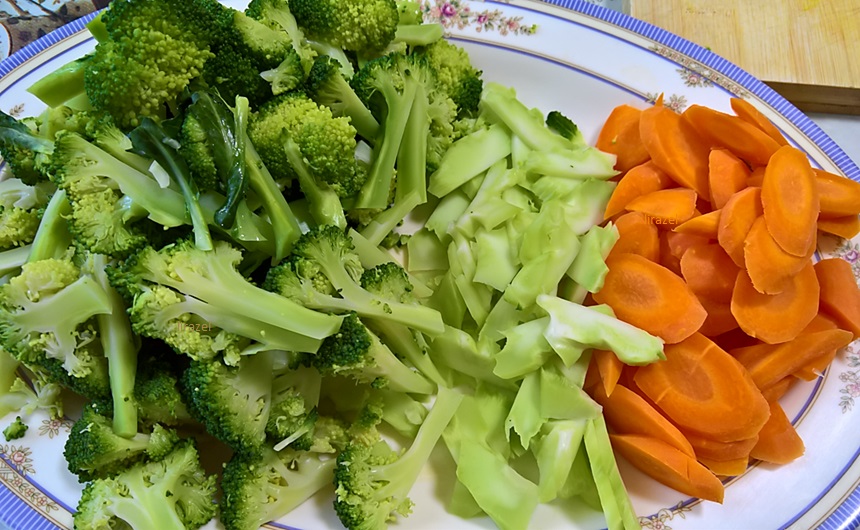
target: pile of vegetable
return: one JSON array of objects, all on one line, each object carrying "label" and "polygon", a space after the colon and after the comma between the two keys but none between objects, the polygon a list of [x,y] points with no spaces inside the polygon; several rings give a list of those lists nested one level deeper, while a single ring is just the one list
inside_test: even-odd
[{"label": "pile of vegetable", "polygon": [[[69,470],[85,485],[74,518],[76,528],[195,529],[217,517],[227,530],[253,529],[280,518],[333,484],[333,510],[347,529],[380,529],[412,512],[410,493],[437,445],[445,448],[456,465],[456,482],[447,502],[448,511],[462,517],[489,516],[501,529],[525,529],[539,503],[584,502],[605,514],[609,528],[640,528],[611,449],[678,491],[719,502],[723,486],[715,476],[739,472],[750,457],[780,462],[797,456],[796,436],[776,401],[796,377],[813,378],[860,329],[860,294],[850,270],[834,259],[810,265],[817,229],[845,235],[858,222],[860,186],[811,168],[756,111],[742,106],[741,119],[694,107],[682,117],[660,105],[644,111],[621,106],[610,116],[595,149],[567,116],[526,107],[511,88],[484,81],[464,50],[444,40],[441,26],[422,22],[418,3],[408,0],[254,0],[241,12],[209,0],[127,0],[115,2],[87,26],[98,43],[93,52],[53,72],[28,89],[50,107],[35,119],[0,115],[0,150],[10,175],[0,183],[0,416],[41,410],[76,418],[64,449]],[[67,391],[84,397],[83,411],[62,408]],[[18,418],[4,433],[21,437],[26,424]]]},{"label": "pile of vegetable", "polygon": [[860,232],[860,183],[811,167],[806,155],[790,145],[766,117],[744,100],[732,99],[733,116],[694,104],[680,115],[662,105],[662,99],[646,111],[624,106],[614,109],[601,132],[596,146],[619,157],[615,167],[624,172],[603,214],[621,233],[606,262],[609,270],[603,287],[592,299],[613,308],[618,318],[664,339],[666,361],[641,367],[630,366],[611,351],[594,353],[586,388],[603,407],[614,448],[642,471],[685,494],[721,502],[724,488],[718,477],[742,474],[753,460],[785,465],[804,454],[804,445],[778,401],[795,382],[818,379],[842,347],[860,337],[860,291],[850,264],[838,257],[813,262],[819,231],[851,239]]}]

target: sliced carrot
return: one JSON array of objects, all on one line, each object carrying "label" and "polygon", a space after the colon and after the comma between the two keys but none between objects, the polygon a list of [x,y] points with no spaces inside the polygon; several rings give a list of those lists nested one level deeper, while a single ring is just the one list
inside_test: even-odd
[{"label": "sliced carrot", "polygon": [[706,337],[717,337],[738,328],[739,326],[735,318],[731,312],[731,306],[730,302],[715,301],[705,297],[699,296],[699,301],[708,313],[707,317],[698,331]]},{"label": "sliced carrot", "polygon": [[747,457],[724,461],[711,460],[699,457],[699,462],[705,466],[717,476],[729,477],[741,475],[745,472],[749,464],[749,458]]},{"label": "sliced carrot", "polygon": [[647,215],[637,212],[628,212],[618,218],[614,225],[620,234],[618,239],[610,252],[610,256],[628,253],[637,254],[657,263],[660,258],[660,249],[659,232],[656,226],[648,220]]},{"label": "sliced carrot", "polygon": [[605,210],[604,219],[608,219],[614,215],[624,211],[628,203],[634,199],[652,192],[668,188],[673,185],[673,181],[659,168],[651,160],[632,168],[625,173],[612,193]]},{"label": "sliced carrot", "polygon": [[777,294],[783,291],[790,282],[791,278],[799,272],[811,258],[816,248],[815,238],[805,255],[798,257],[784,251],[773,238],[768,230],[764,216],[760,216],[753,224],[744,242],[744,262],[750,278],[756,290],[765,294]]},{"label": "sliced carrot", "polygon": [[683,277],[689,287],[697,296],[710,298],[715,301],[724,302],[730,302],[739,269],[721,246],[712,243],[694,245],[688,248],[681,258],[680,264]]},{"label": "sliced carrot", "polygon": [[781,399],[797,380],[795,377],[791,376],[783,379],[763,390],[762,389],[762,394],[768,402],[773,402]]},{"label": "sliced carrot", "polygon": [[721,503],[724,497],[724,487],[721,481],[710,471],[692,457],[685,454],[674,447],[658,439],[640,435],[625,435],[611,434],[610,438],[613,448],[642,472],[664,484],[684,494]]},{"label": "sliced carrot", "polygon": [[675,343],[683,340],[699,329],[707,314],[693,293],[680,277],[664,267],[635,254],[621,254],[608,257],[606,261],[608,269],[602,289],[594,294],[594,300],[601,304],[608,304],[615,313],[616,317],[661,338],[667,343]]},{"label": "sliced carrot", "polygon": [[674,232],[700,236],[710,239],[716,240],[718,235],[718,230],[721,210],[715,210],[701,215],[696,216],[674,228]]},{"label": "sliced carrot", "polygon": [[758,442],[752,450],[750,456],[756,459],[777,464],[786,464],[804,455],[805,449],[803,442],[778,402],[770,402],[771,415],[768,421],[761,430]]},{"label": "sliced carrot", "polygon": [[820,288],[820,311],[833,319],[840,328],[850,331],[855,339],[860,337],[860,291],[851,264],[840,258],[831,258],[822,260],[815,264],[814,269]]},{"label": "sliced carrot", "polygon": [[745,369],[740,363],[710,340],[696,332],[682,343],[665,345],[666,361],[640,367],[634,378],[637,385],[680,429],[722,442],[732,442],[754,437],[767,420],[768,412],[767,403]]},{"label": "sliced carrot", "polygon": [[761,191],[761,199],[768,231],[783,250],[795,256],[805,256],[816,235],[816,224],[820,208],[816,178],[805,154],[789,145],[779,149],[772,158],[766,169]]},{"label": "sliced carrot", "polygon": [[606,350],[592,350],[592,356],[598,368],[598,372],[600,376],[606,395],[611,396],[618,382],[624,365],[618,358],[614,352]]},{"label": "sliced carrot", "polygon": [[759,388],[766,388],[791,375],[804,366],[810,361],[833,349],[839,350],[852,342],[852,336],[850,332],[839,329],[803,334],[788,342],[777,345],[766,345],[771,350],[767,355],[748,367],[751,376]]},{"label": "sliced carrot", "polygon": [[680,260],[689,248],[693,246],[708,243],[708,239],[702,236],[673,232],[661,232],[661,264],[677,274],[681,276]]},{"label": "sliced carrot", "polygon": [[[836,356],[838,349],[834,348],[809,361],[806,365],[795,371],[793,375],[801,380],[812,381],[820,377]],[[837,324],[829,318],[819,313],[802,332],[802,334],[828,330],[838,329]]]},{"label": "sliced carrot", "polygon": [[597,366],[596,359],[592,356],[589,362],[582,388],[590,392],[594,389],[601,386],[601,377]]},{"label": "sliced carrot", "polygon": [[741,458],[748,457],[751,450],[757,442],[758,438],[757,434],[750,438],[733,442],[721,442],[691,433],[686,433],[687,439],[693,448],[698,459],[704,458],[717,461],[727,461]]},{"label": "sliced carrot", "polygon": [[660,227],[670,229],[692,218],[695,212],[696,195],[694,191],[684,188],[673,188],[652,192],[634,199],[627,204],[626,209],[630,211],[636,211],[646,214],[651,222]]},{"label": "sliced carrot", "polygon": [[813,169],[819,196],[820,210],[820,218],[836,218],[850,216],[857,216],[860,212],[860,183],[844,177],[819,169]]},{"label": "sliced carrot", "polygon": [[640,118],[643,110],[627,105],[621,105],[613,109],[603,126],[596,142],[596,147],[602,151],[617,155],[615,169],[619,171],[624,172],[647,161],[650,157],[640,137]]},{"label": "sliced carrot", "polygon": [[710,151],[709,160],[709,187],[711,195],[711,203],[716,210],[723,207],[732,195],[747,187],[747,180],[750,175],[750,171],[745,163],[729,151],[724,149],[715,149]]},{"label": "sliced carrot", "polygon": [[860,216],[855,215],[853,216],[825,219],[819,219],[817,225],[818,230],[847,239],[853,239],[856,235],[860,234]]},{"label": "sliced carrot", "polygon": [[693,190],[702,198],[710,201],[708,185],[708,164],[709,146],[693,128],[676,113],[663,105],[661,97],[654,106],[642,112],[640,123],[641,138],[652,160],[678,184]]},{"label": "sliced carrot", "polygon": [[732,109],[739,118],[755,126],[772,138],[779,146],[788,145],[788,142],[782,134],[772,122],[749,102],[740,98],[732,98],[730,103]]},{"label": "sliced carrot", "polygon": [[603,408],[603,413],[608,425],[618,434],[635,434],[649,436],[660,440],[672,446],[691,457],[695,457],[694,449],[683,433],[650,404],[637,394],[624,386],[618,385],[612,395],[608,396],[602,388],[597,388],[593,397]]},{"label": "sliced carrot", "polygon": [[758,166],[752,170],[750,176],[747,180],[747,187],[761,187],[764,179],[765,170],[765,166]]},{"label": "sliced carrot", "polygon": [[736,116],[720,112],[710,108],[699,105],[692,105],[683,112],[683,119],[692,125],[702,136],[706,140],[716,147],[725,147],[740,158],[754,165],[767,165],[770,158],[780,147],[778,143],[755,126],[748,123]]},{"label": "sliced carrot", "polygon": [[734,349],[760,343],[757,339],[751,337],[738,327],[732,330],[711,338],[716,344],[729,353]]},{"label": "sliced carrot", "polygon": [[732,312],[741,328],[748,334],[769,344],[774,344],[792,340],[805,328],[818,312],[819,284],[810,261],[793,277],[781,293],[774,295],[761,294],[755,289],[747,272],[741,270],[734,288],[731,305]]},{"label": "sliced carrot", "polygon": [[718,242],[732,259],[738,267],[744,267],[744,241],[755,220],[763,214],[760,188],[749,187],[733,195],[722,209],[718,230]]}]

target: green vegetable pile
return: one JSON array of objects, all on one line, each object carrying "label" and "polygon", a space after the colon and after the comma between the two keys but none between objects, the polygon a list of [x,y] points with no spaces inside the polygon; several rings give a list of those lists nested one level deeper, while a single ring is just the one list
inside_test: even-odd
[{"label": "green vegetable pile", "polygon": [[[615,319],[609,307],[580,305],[604,281],[606,256],[619,235],[613,226],[598,226],[612,189],[614,157],[587,146],[576,126],[565,116],[526,108],[512,89],[484,81],[464,50],[442,39],[442,26],[422,23],[419,3],[409,0],[253,0],[243,13],[210,0],[117,0],[88,25],[98,44],[93,52],[53,72],[29,89],[50,107],[39,118],[0,117],[0,150],[9,172],[0,189],[0,417],[16,411],[25,417],[39,408],[60,418],[66,391],[87,401],[64,446],[69,469],[85,485],[74,518],[76,529],[196,529],[217,517],[227,530],[250,530],[285,516],[320,490],[334,484],[334,511],[347,529],[381,529],[411,512],[409,493],[439,443],[455,460],[457,481],[447,509],[461,517],[489,516],[503,529],[525,529],[538,504],[578,498],[604,512],[610,528],[639,528],[614,461],[600,407],[582,390],[592,348],[612,349],[627,364],[647,364],[663,356],[660,340]],[[223,469],[202,466],[200,451],[211,460],[223,454]],[[20,420],[4,432],[9,439],[27,430]]]}]

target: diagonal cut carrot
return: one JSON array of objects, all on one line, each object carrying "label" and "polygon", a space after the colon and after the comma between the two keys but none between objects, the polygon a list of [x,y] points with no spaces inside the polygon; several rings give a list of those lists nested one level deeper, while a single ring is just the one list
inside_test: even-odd
[{"label": "diagonal cut carrot", "polygon": [[614,352],[606,350],[595,350],[592,351],[592,356],[597,366],[604,390],[607,396],[611,396],[617,384],[622,372],[624,365]]},{"label": "diagonal cut carrot", "polygon": [[732,259],[738,267],[745,267],[743,251],[744,242],[755,220],[763,214],[761,202],[761,189],[754,187],[749,187],[733,195],[722,209],[718,230],[718,242]]},{"label": "diagonal cut carrot", "polygon": [[831,258],[822,260],[815,264],[814,269],[820,288],[820,311],[833,319],[840,328],[850,331],[855,339],[860,337],[860,291],[851,264],[840,258]]},{"label": "diagonal cut carrot", "polygon": [[765,166],[758,166],[752,170],[750,176],[747,180],[747,187],[761,187],[763,182],[765,170]]},{"label": "diagonal cut carrot", "polygon": [[718,235],[718,230],[721,210],[715,210],[701,215],[696,216],[674,228],[673,232],[700,236],[710,239],[716,240]]},{"label": "diagonal cut carrot", "polygon": [[693,458],[660,440],[642,435],[624,435],[610,434],[611,444],[621,455],[642,472],[664,484],[682,493],[707,500],[722,503],[724,496],[724,485],[714,474]]},{"label": "diagonal cut carrot", "polygon": [[699,296],[699,301],[705,309],[708,315],[699,330],[699,333],[710,338],[719,336],[738,328],[739,326],[735,318],[731,312],[731,306],[730,302],[715,301],[703,296]]},{"label": "diagonal cut carrot", "polygon": [[747,271],[756,290],[765,294],[777,294],[783,291],[790,282],[791,278],[801,270],[812,257],[816,247],[816,241],[815,237],[805,256],[795,256],[784,251],[773,238],[768,230],[764,216],[760,216],[753,224],[744,242],[744,260]]},{"label": "diagonal cut carrot", "polygon": [[656,226],[648,220],[647,215],[637,212],[629,212],[619,216],[614,225],[619,233],[619,237],[609,254],[611,256],[627,253],[638,254],[653,262],[658,262],[660,258],[660,249],[659,232]]},{"label": "diagonal cut carrot", "polygon": [[608,202],[604,214],[604,219],[608,219],[626,209],[627,204],[636,198],[652,192],[668,188],[673,185],[673,181],[659,168],[651,160],[634,167],[627,171],[619,181]]},{"label": "diagonal cut carrot", "polygon": [[709,156],[709,186],[713,208],[721,209],[732,195],[747,187],[747,181],[750,176],[750,171],[746,164],[729,151],[724,149],[712,149]]},{"label": "diagonal cut carrot", "polygon": [[789,341],[798,336],[818,312],[819,286],[811,261],[808,261],[798,274],[794,276],[781,293],[774,295],[760,294],[754,287],[748,273],[743,270],[739,273],[734,289],[731,304],[732,312],[741,328],[749,335],[769,344],[775,344]]},{"label": "diagonal cut carrot", "polygon": [[739,269],[721,246],[712,243],[694,245],[687,249],[681,258],[680,264],[683,277],[689,287],[697,296],[709,298],[715,301],[724,302],[730,302]]},{"label": "diagonal cut carrot", "polygon": [[847,239],[853,239],[856,235],[860,234],[860,216],[855,215],[851,216],[825,219],[819,219],[817,225],[818,230]]},{"label": "diagonal cut carrot", "polygon": [[723,147],[728,149],[737,156],[755,166],[760,165],[767,165],[771,157],[780,147],[776,141],[755,126],[735,116],[717,111],[713,109],[699,105],[692,105],[683,112],[683,119],[690,124],[714,147]]},{"label": "diagonal cut carrot", "polygon": [[736,459],[723,461],[712,460],[700,457],[699,456],[698,461],[719,477],[729,477],[741,475],[745,472],[749,464],[749,457],[744,457]]},{"label": "diagonal cut carrot", "polygon": [[740,98],[732,98],[730,103],[732,109],[739,118],[755,126],[772,138],[775,142],[781,146],[788,145],[788,142],[782,134],[772,122],[749,102]]},{"label": "diagonal cut carrot", "polygon": [[[820,377],[836,356],[838,349],[834,348],[811,360],[792,374],[797,378],[808,381],[812,381]],[[802,334],[811,333],[819,331],[838,329],[838,327],[834,321],[827,317],[819,313],[802,332]]]},{"label": "diagonal cut carrot", "polygon": [[770,406],[771,414],[769,420],[761,430],[758,442],[752,450],[750,456],[756,459],[777,464],[786,464],[804,455],[805,449],[803,442],[778,402],[771,402]]},{"label": "diagonal cut carrot", "polygon": [[750,438],[733,442],[721,442],[691,433],[686,433],[687,439],[695,452],[696,457],[700,459],[703,458],[716,461],[727,461],[741,458],[748,457],[751,450],[757,442],[758,438],[757,434]]},{"label": "diagonal cut carrot", "polygon": [[797,380],[794,376],[789,376],[772,385],[766,389],[762,390],[762,394],[768,402],[774,402],[782,398],[791,387]]},{"label": "diagonal cut carrot", "polygon": [[627,204],[626,209],[630,211],[636,211],[646,214],[658,228],[662,227],[668,229],[673,228],[692,218],[696,210],[696,193],[690,189],[682,188],[671,188],[652,192],[634,199]]},{"label": "diagonal cut carrot", "polygon": [[815,175],[805,154],[797,149],[786,145],[778,150],[767,165],[761,191],[761,199],[768,230],[780,247],[788,253],[797,256],[805,256],[816,235],[816,224],[819,213],[819,199]]},{"label": "diagonal cut carrot", "polygon": [[708,239],[702,236],[683,233],[660,231],[661,264],[676,274],[681,276],[680,260],[688,249],[695,245],[704,244],[708,243]]},{"label": "diagonal cut carrot", "polygon": [[820,218],[826,219],[860,215],[860,183],[844,177],[819,169],[812,169],[815,175],[820,205]]},{"label": "diagonal cut carrot", "polygon": [[610,113],[599,134],[596,145],[599,150],[616,155],[615,169],[621,172],[625,172],[636,166],[645,163],[650,157],[642,141],[640,134],[640,120],[643,110],[627,105],[619,105]]}]

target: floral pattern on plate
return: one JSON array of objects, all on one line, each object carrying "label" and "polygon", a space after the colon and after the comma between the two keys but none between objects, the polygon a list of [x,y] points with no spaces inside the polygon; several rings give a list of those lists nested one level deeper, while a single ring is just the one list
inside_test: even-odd
[{"label": "floral pattern on plate", "polygon": [[506,16],[500,9],[485,9],[473,12],[469,2],[458,0],[434,0],[421,2],[421,9],[426,23],[438,23],[447,29],[455,28],[460,30],[471,27],[480,32],[498,31],[503,36],[508,34],[529,35],[536,33],[538,28],[536,24],[527,24],[521,16]]}]

